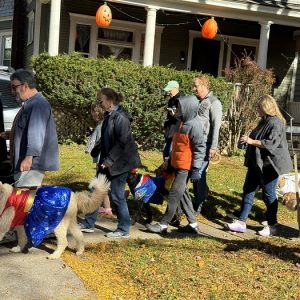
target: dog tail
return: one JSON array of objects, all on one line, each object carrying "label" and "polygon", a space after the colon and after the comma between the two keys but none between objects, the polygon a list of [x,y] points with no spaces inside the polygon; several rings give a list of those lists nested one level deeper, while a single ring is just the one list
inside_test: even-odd
[{"label": "dog tail", "polygon": [[105,196],[108,192],[110,188],[110,183],[104,174],[99,174],[98,177],[93,178],[89,185],[89,189],[93,191],[91,192],[79,192],[75,193],[77,197],[77,199],[78,211],[83,214],[87,214],[93,212],[98,208],[99,208],[102,203]]}]

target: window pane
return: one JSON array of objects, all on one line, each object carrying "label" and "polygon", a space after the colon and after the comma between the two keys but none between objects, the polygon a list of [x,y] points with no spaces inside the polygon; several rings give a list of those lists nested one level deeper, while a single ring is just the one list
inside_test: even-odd
[{"label": "window pane", "polygon": [[81,52],[88,53],[90,52],[89,48],[90,40],[90,33],[91,29],[89,25],[76,24],[76,31],[75,50],[77,52]]},{"label": "window pane", "polygon": [[99,28],[98,31],[98,38],[112,40],[116,41],[131,42],[133,41],[133,32],[124,31],[118,30],[109,29]]},{"label": "window pane", "polygon": [[6,59],[10,60],[11,58],[11,49],[5,49],[4,52],[4,59]]},{"label": "window pane", "polygon": [[3,38],[5,39],[4,44],[5,49],[11,49],[12,39],[12,37],[11,36],[7,36]]},{"label": "window pane", "polygon": [[98,57],[103,57],[108,58],[106,57],[114,56],[119,59],[130,59],[131,61],[132,54],[132,50],[131,48],[127,48],[116,46],[110,46],[98,44]]}]

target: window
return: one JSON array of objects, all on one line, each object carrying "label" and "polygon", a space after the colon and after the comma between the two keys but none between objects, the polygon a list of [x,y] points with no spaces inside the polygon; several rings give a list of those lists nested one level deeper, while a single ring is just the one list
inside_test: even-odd
[{"label": "window", "polygon": [[0,65],[7,66],[11,66],[11,57],[12,39],[12,35],[7,33],[5,34],[1,34],[0,32]]},{"label": "window", "polygon": [[32,10],[27,16],[28,30],[27,41],[27,45],[31,44],[33,42],[34,38],[34,13]]},{"label": "window", "polygon": [[118,30],[99,28],[98,31],[98,37],[97,41],[98,45],[98,50],[97,57],[106,57],[113,56],[119,59],[132,59],[133,50],[134,45],[133,40],[133,32],[128,31]]},{"label": "window", "polygon": [[[79,52],[86,57],[105,57],[114,56],[120,59],[130,59],[137,63],[141,63],[142,59],[143,49],[142,50],[146,26],[145,24],[124,21],[113,19],[111,25],[107,28],[98,27],[95,21],[95,17],[71,13],[70,14],[70,24],[69,47],[69,53],[75,51]],[[156,26],[154,59],[154,64],[158,64],[160,51],[161,35],[163,28],[164,27]]]},{"label": "window", "polygon": [[88,25],[78,24],[76,26],[76,33],[75,46],[75,50],[76,52],[80,52],[83,56],[88,57],[90,52],[90,38],[91,26]]}]

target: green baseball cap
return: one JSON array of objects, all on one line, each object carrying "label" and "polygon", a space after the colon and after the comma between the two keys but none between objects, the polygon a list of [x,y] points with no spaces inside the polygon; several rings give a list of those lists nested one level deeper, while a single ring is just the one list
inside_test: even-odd
[{"label": "green baseball cap", "polygon": [[165,85],[164,91],[169,92],[171,89],[176,88],[178,89],[179,87],[179,83],[176,81],[169,81],[166,86]]}]

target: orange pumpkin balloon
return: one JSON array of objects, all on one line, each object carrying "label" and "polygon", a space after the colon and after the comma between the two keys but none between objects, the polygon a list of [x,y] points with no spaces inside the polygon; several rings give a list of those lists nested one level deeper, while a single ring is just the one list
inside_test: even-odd
[{"label": "orange pumpkin balloon", "polygon": [[109,26],[112,20],[112,15],[111,10],[108,5],[107,5],[105,1],[104,4],[99,7],[96,13],[96,22],[98,26],[107,27]]},{"label": "orange pumpkin balloon", "polygon": [[213,39],[216,35],[218,30],[218,26],[216,20],[215,22],[214,17],[210,17],[212,18],[208,20],[203,24],[201,32],[203,37],[209,39]]}]

